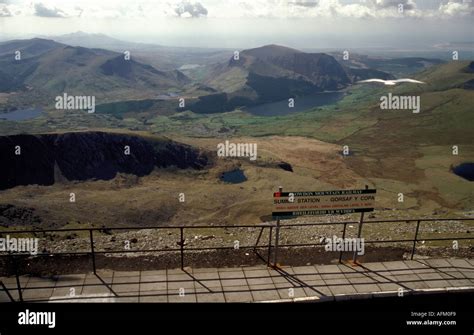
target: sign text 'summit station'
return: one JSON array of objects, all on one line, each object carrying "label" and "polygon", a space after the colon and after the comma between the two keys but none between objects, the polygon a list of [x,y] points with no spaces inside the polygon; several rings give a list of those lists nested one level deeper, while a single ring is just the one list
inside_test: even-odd
[{"label": "sign text 'summit station'", "polygon": [[361,190],[347,190],[325,191],[303,192],[275,192],[273,196],[273,217],[290,217],[306,215],[347,214],[361,212],[369,212],[374,210],[376,189],[363,189]]}]

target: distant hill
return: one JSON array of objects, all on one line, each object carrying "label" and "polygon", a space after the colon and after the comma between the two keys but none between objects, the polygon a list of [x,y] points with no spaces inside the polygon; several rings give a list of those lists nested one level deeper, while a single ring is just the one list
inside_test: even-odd
[{"label": "distant hill", "polygon": [[65,44],[73,46],[80,46],[88,48],[98,48],[105,49],[122,53],[125,50],[129,51],[135,60],[146,63],[163,70],[169,70],[176,69],[184,65],[197,64],[204,65],[213,64],[224,61],[231,55],[233,51],[220,49],[210,48],[178,47],[160,45],[159,42],[155,43],[145,43],[126,41],[114,38],[104,34],[93,34],[80,31],[72,33],[56,36],[49,36],[45,38]]},{"label": "distant hill", "polygon": [[298,50],[276,45],[269,45],[258,48],[245,50],[240,53],[238,60],[231,58],[227,63],[217,67],[211,77],[205,84],[228,93],[240,91],[248,95],[249,88],[262,100],[267,100],[264,85],[278,89],[282,94],[279,98],[284,98],[292,94],[305,94],[330,90],[336,90],[346,87],[351,81],[341,65],[331,56],[320,53],[305,53]]},{"label": "distant hill", "polygon": [[[417,85],[413,87],[410,87],[410,91],[414,93],[425,92],[435,92],[446,91],[458,88],[470,89],[471,82],[474,78],[474,61],[453,61],[448,63],[445,63],[430,67],[414,75],[413,77],[426,83],[426,85]],[[402,86],[395,88],[394,92],[405,92],[406,88]]]},{"label": "distant hill", "polygon": [[57,36],[48,36],[48,38],[57,42],[73,46],[79,46],[91,48],[99,48],[108,49],[112,46],[123,44],[124,42],[104,34],[93,34],[87,33],[80,31],[76,32]]},{"label": "distant hill", "polygon": [[389,73],[382,71],[373,69],[359,68],[346,68],[346,70],[352,82],[354,82],[367,79],[376,78],[385,80],[394,79],[396,77]]},{"label": "distant hill", "polygon": [[204,83],[222,93],[214,95],[221,105],[222,94],[225,94],[229,110],[239,105],[248,105],[281,100],[296,96],[300,96],[318,92],[339,90],[352,83],[344,68],[331,56],[321,53],[306,53],[298,50],[276,45],[267,45],[262,47],[241,51],[237,60],[232,57],[226,62],[215,66]]},{"label": "distant hill", "polygon": [[23,59],[29,58],[41,55],[51,50],[62,46],[62,44],[54,41],[45,39],[37,38],[25,40],[13,40],[0,43],[0,59],[9,59],[13,57],[16,51],[20,51]]},{"label": "distant hill", "polygon": [[[392,58],[384,57],[377,57],[359,54],[355,53],[351,53],[349,59],[345,60],[344,61],[342,52],[333,52],[329,54],[334,57],[344,66],[353,70],[356,69],[362,70],[363,69],[370,69],[388,73],[396,77],[403,76],[421,71],[435,65],[443,64],[446,61],[434,58],[412,57],[396,57]],[[377,78],[385,79],[386,78],[378,77]]]},{"label": "distant hill", "polygon": [[[123,54],[107,50],[70,46],[44,39],[33,39],[6,42],[0,44],[0,92],[9,92],[19,90],[39,91],[48,96],[52,96],[66,92],[72,95],[90,95],[111,100],[125,95],[129,98],[135,96],[155,96],[170,90],[175,91],[181,88],[191,80],[178,70],[168,71],[161,71],[149,65],[138,62],[133,59],[125,60]],[[17,49],[21,51],[21,60],[14,60],[14,53]]]}]

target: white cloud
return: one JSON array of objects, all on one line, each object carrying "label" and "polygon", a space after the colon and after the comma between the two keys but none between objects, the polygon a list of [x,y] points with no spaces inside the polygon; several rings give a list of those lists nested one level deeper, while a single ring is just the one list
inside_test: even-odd
[{"label": "white cloud", "polygon": [[188,18],[195,17],[203,17],[207,16],[208,12],[208,10],[199,2],[192,3],[188,1],[183,1],[177,5],[175,9],[175,13],[180,17],[184,17]]},{"label": "white cloud", "polygon": [[[413,0],[367,0],[364,2],[359,1],[351,3],[338,0],[295,0],[291,1],[267,0],[249,0],[236,2],[228,2],[222,1],[209,7],[209,17],[278,17],[301,18],[316,18],[320,17],[325,18],[341,17],[358,18],[378,18],[412,16],[422,16],[422,12],[416,9],[416,6]],[[403,12],[399,12],[399,4],[403,5]]]},{"label": "white cloud", "polygon": [[7,17],[12,16],[12,14],[9,9],[6,5],[0,4],[0,17]]},{"label": "white cloud", "polygon": [[[114,18],[147,19],[154,19],[166,17],[197,18],[332,18],[393,18],[412,17],[416,18],[431,17],[453,17],[469,15],[473,14],[473,1],[469,3],[464,0],[430,0],[439,4],[439,8],[420,9],[416,4],[416,0],[198,0],[168,0],[164,1],[146,0],[77,0],[71,3],[60,0],[43,0],[34,4],[29,0],[0,0],[0,15],[16,15],[27,16],[32,15],[51,18],[56,17],[74,17],[100,19]],[[403,5],[403,12],[399,11],[399,5]]]},{"label": "white cloud", "polygon": [[401,4],[404,8],[404,10],[412,10],[416,8],[416,3],[412,1],[414,0],[370,0],[370,4],[371,3],[377,7],[382,8],[398,8]]},{"label": "white cloud", "polygon": [[439,11],[441,15],[450,17],[461,16],[474,15],[474,1],[464,1],[462,0],[456,1],[451,0],[444,4],[440,4]]},{"label": "white cloud", "polygon": [[62,10],[55,7],[52,8],[48,7],[41,3],[37,3],[34,5],[35,11],[34,15],[42,17],[61,18],[65,18],[67,15]]}]

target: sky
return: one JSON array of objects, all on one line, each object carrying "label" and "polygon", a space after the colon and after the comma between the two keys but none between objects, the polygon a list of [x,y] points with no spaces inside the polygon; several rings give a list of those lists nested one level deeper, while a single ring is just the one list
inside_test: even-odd
[{"label": "sky", "polygon": [[58,35],[81,31],[89,33],[103,33],[119,39],[167,45],[227,48],[255,46],[272,43],[304,48],[329,48],[378,47],[407,48],[429,46],[452,42],[474,42],[474,0],[254,0],[201,0],[197,1],[169,0],[46,0],[39,1],[23,0],[0,0],[0,39],[27,38],[37,35]]}]

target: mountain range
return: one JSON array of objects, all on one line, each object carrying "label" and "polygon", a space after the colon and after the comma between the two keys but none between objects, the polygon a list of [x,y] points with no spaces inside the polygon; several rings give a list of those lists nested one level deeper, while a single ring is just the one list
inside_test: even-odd
[{"label": "mountain range", "polygon": [[324,53],[307,53],[299,50],[277,45],[266,45],[261,47],[246,50],[234,55],[226,62],[215,65],[211,68],[207,77],[203,80],[204,84],[220,92],[209,96],[201,97],[189,107],[192,111],[200,113],[211,113],[234,109],[241,106],[249,106],[327,91],[337,91],[345,88],[356,81],[369,78],[374,76],[385,79],[394,79],[392,75],[379,70],[368,68],[353,68],[343,65],[332,56]]},{"label": "mountain range", "polygon": [[[131,97],[138,97],[161,93],[171,89],[178,90],[191,81],[179,70],[161,71],[149,65],[136,61],[131,57],[128,61],[123,54],[103,49],[95,49],[71,46],[48,40],[35,38],[30,40],[19,40],[11,41],[0,44],[0,92],[6,92],[32,90],[41,91],[47,96],[54,96],[66,92],[72,95],[93,95],[105,99],[119,99],[124,95]],[[18,50],[21,58],[17,60],[14,56]]]},{"label": "mountain range", "polygon": [[203,65],[219,63],[226,60],[231,51],[224,49],[206,48],[166,46],[158,44],[134,42],[126,41],[114,38],[104,34],[92,34],[79,31],[77,32],[56,36],[40,36],[43,38],[53,40],[57,42],[73,46],[79,46],[89,48],[101,48],[122,53],[126,50],[130,52],[133,57],[139,61],[146,63],[165,71],[177,69],[182,66],[199,64]]},{"label": "mountain range", "polygon": [[[273,44],[234,53],[228,50],[200,50],[190,49],[190,57],[199,53],[196,62],[202,62],[202,55],[214,55],[213,61],[196,64],[201,72],[199,79],[189,77],[179,69],[158,68],[142,60],[157,55],[179,55],[181,62],[185,60],[182,56],[186,49],[143,44],[143,57],[136,58],[133,51],[129,60],[125,53],[94,47],[100,45],[118,50],[130,46],[139,49],[142,44],[125,42],[99,34],[74,33],[55,38],[70,45],[47,39],[37,38],[26,40],[16,40],[0,43],[0,92],[15,92],[19,94],[11,98],[11,104],[42,104],[51,106],[54,97],[66,92],[70,95],[94,95],[98,104],[119,103],[126,101],[157,99],[161,97],[186,97],[188,101],[183,109],[169,102],[148,104],[159,110],[168,110],[171,105],[174,112],[186,109],[199,113],[213,113],[233,110],[238,107],[249,106],[327,91],[337,91],[347,87],[356,81],[369,78],[394,79],[392,74],[356,61],[344,62],[329,54],[323,53],[311,53]],[[21,52],[21,59],[14,59],[17,51]],[[224,53],[228,55],[226,61],[219,61]],[[0,109],[5,109],[5,102],[0,101]],[[79,46],[75,44],[88,45],[92,47]]]}]

